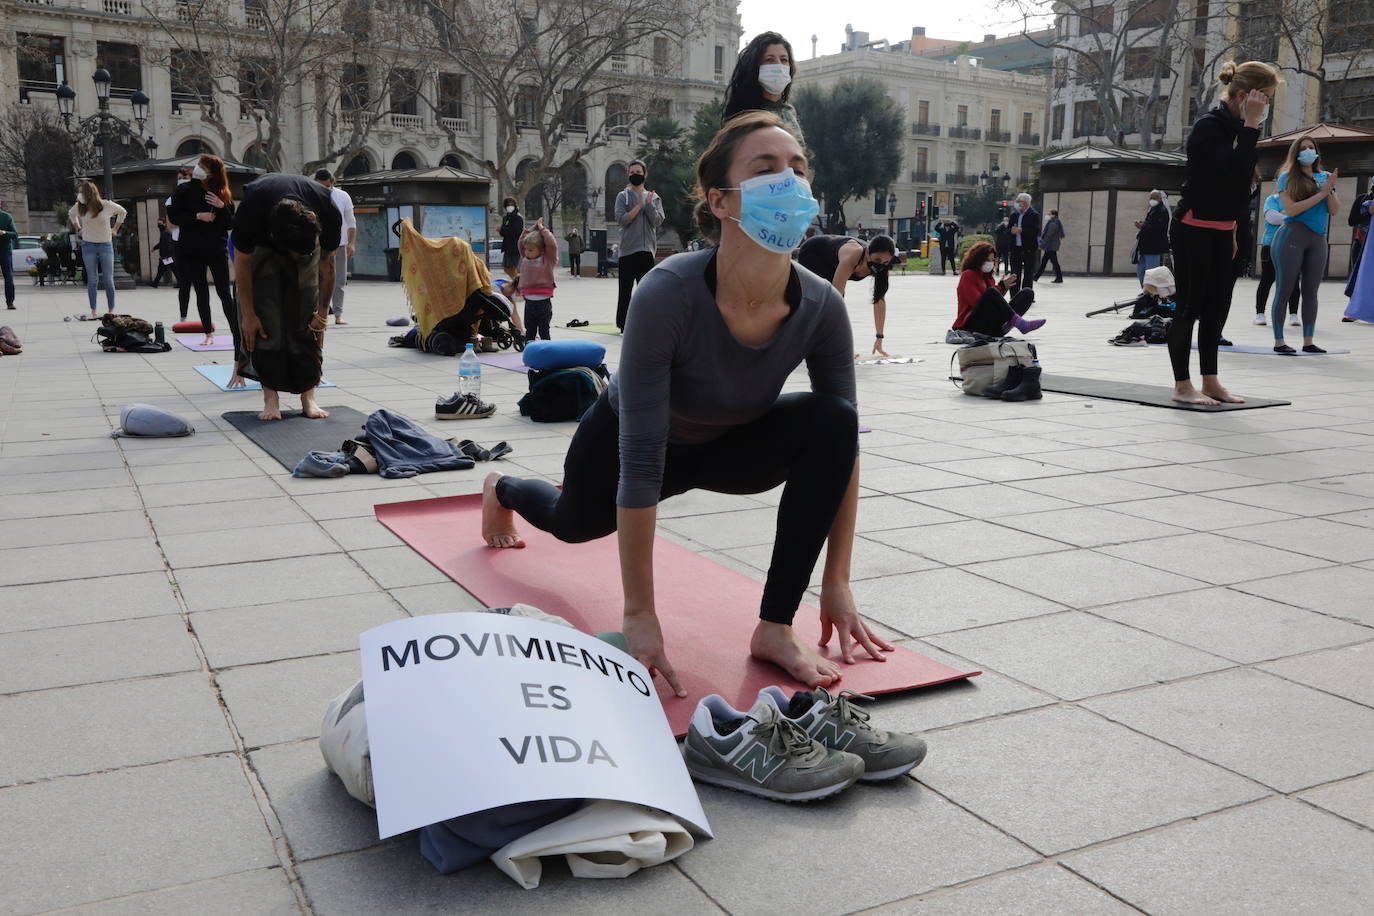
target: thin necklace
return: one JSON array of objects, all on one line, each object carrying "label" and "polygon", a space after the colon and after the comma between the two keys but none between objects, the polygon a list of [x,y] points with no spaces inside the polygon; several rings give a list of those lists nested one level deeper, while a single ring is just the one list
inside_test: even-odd
[{"label": "thin necklace", "polygon": [[[744,293],[747,310],[752,311],[763,305],[767,300],[763,298],[758,298],[751,294],[746,283],[738,276],[738,266],[732,263],[730,272],[736,283]],[[778,281],[770,278],[764,286],[764,296],[770,296],[773,289],[778,285]],[[784,274],[791,272],[790,258],[784,266]],[[785,290],[786,279],[781,282]]]}]

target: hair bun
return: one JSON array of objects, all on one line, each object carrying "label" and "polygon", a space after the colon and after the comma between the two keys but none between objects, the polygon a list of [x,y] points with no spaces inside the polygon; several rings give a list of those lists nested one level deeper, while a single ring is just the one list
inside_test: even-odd
[{"label": "hair bun", "polygon": [[1229,85],[1232,81],[1237,69],[1236,64],[1232,61],[1227,61],[1221,67],[1218,73],[1218,81],[1223,85]]}]

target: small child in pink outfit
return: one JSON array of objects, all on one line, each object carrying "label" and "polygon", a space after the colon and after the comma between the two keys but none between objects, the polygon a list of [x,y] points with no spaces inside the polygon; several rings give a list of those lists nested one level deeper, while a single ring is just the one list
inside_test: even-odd
[{"label": "small child in pink outfit", "polygon": [[556,238],[544,225],[542,218],[535,221],[533,228],[521,238],[522,258],[519,267],[518,288],[525,305],[524,312],[527,339],[551,340],[550,329],[553,313],[552,296],[555,288],[554,271],[558,263],[558,252]]}]

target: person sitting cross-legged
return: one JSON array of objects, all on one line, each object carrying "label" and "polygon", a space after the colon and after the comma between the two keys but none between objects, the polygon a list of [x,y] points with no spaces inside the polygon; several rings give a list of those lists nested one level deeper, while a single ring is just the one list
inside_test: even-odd
[{"label": "person sitting cross-legged", "polygon": [[1034,302],[1034,290],[1017,289],[1018,279],[1016,274],[1008,274],[999,280],[994,279],[995,249],[990,243],[980,242],[970,248],[964,258],[957,290],[958,310],[953,329],[993,337],[1002,337],[1014,328],[1026,334],[1044,325],[1046,319],[1027,319],[1023,317]]}]

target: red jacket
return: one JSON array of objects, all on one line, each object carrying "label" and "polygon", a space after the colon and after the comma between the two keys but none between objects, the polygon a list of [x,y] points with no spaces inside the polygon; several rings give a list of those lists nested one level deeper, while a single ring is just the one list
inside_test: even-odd
[{"label": "red jacket", "polygon": [[979,300],[987,289],[992,288],[1005,292],[1006,288],[1002,283],[994,282],[992,273],[969,269],[961,272],[957,290],[958,312],[952,328],[957,330],[962,328],[975,309]]}]

